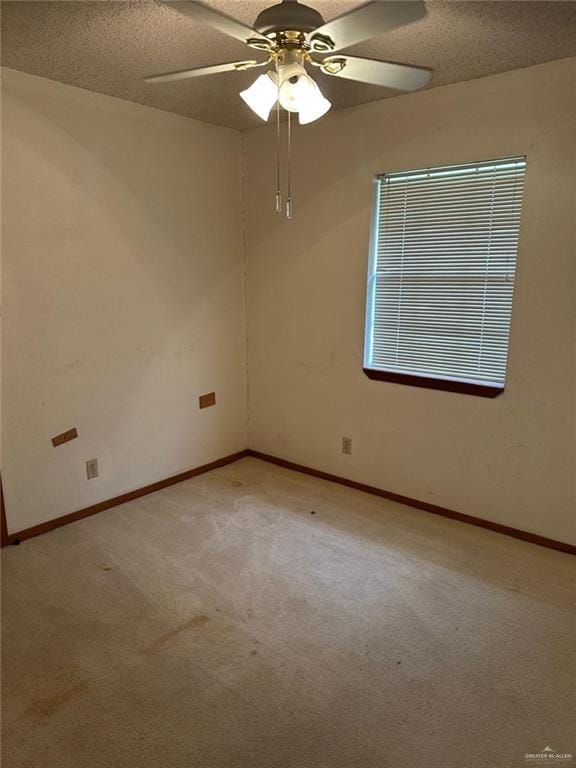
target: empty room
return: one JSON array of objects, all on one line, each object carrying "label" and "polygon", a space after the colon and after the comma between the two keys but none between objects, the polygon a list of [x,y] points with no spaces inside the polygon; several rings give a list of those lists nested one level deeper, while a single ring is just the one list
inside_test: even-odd
[{"label": "empty room", "polygon": [[576,762],[576,2],[452,0],[145,0],[1,1],[2,345],[1,473],[2,571],[2,765],[11,768],[524,768]]}]

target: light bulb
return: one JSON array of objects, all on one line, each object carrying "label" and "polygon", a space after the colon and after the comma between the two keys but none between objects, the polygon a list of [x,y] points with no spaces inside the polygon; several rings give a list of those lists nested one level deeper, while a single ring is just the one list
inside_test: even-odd
[{"label": "light bulb", "polygon": [[268,120],[270,112],[277,100],[278,91],[274,73],[270,72],[258,77],[249,88],[243,91],[239,94],[248,106],[263,120]]},{"label": "light bulb", "polygon": [[296,74],[284,80],[280,89],[279,100],[283,108],[289,111],[299,113],[299,123],[304,124],[312,122],[326,113],[331,108],[331,103],[324,97],[315,81],[307,74]]},{"label": "light bulb", "polygon": [[311,77],[306,74],[295,74],[284,80],[280,88],[279,95],[279,100],[282,107],[286,110],[292,112],[297,112],[305,106],[310,101],[314,98],[314,88],[315,84]]}]

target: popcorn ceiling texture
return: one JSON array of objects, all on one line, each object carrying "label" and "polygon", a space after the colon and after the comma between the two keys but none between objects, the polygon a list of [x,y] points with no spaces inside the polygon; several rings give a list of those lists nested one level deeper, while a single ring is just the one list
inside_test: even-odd
[{"label": "popcorn ceiling texture", "polygon": [[[2,2],[2,62],[5,66],[102,93],[213,123],[244,130],[260,123],[237,94],[255,78],[254,72],[222,74],[187,81],[154,85],[143,83],[143,76],[178,69],[252,58],[255,53],[239,42],[154,2]],[[431,87],[472,79],[576,55],[576,3],[570,2],[427,2],[429,13],[427,19],[349,49],[349,53],[434,68]],[[395,91],[340,80],[315,72],[321,87],[336,107],[346,107],[399,94]],[[251,25],[260,11],[273,3],[265,0],[211,0],[210,5]],[[308,0],[328,20],[359,5],[357,0]]]}]

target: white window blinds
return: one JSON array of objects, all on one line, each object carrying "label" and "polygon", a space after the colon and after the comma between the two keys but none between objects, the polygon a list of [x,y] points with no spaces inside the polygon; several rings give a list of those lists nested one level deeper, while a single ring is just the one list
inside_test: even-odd
[{"label": "white window blinds", "polygon": [[404,375],[474,383],[500,389],[504,387],[522,197],[526,161],[523,156],[500,160],[387,174],[377,177],[374,229],[368,287],[365,368]]}]

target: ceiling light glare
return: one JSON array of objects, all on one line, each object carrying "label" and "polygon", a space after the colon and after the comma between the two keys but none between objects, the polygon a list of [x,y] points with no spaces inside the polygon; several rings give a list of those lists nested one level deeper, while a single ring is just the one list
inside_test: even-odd
[{"label": "ceiling light glare", "polygon": [[315,84],[311,77],[306,74],[297,74],[285,79],[280,88],[279,95],[279,100],[282,107],[286,110],[292,112],[298,112],[314,100],[314,96]]},{"label": "ceiling light glare", "polygon": [[328,112],[331,107],[331,102],[325,98],[316,84],[315,85],[315,93],[313,99],[308,100],[304,107],[299,110],[299,124],[308,124],[318,119]]},{"label": "ceiling light glare", "polygon": [[317,84],[307,73],[302,74],[296,74],[284,80],[281,86],[279,94],[279,100],[282,107],[288,111],[299,113],[299,123],[306,124],[312,122],[325,114],[330,109],[331,104],[322,94]]},{"label": "ceiling light glare", "polygon": [[278,91],[274,75],[271,71],[258,77],[249,88],[243,91],[239,94],[246,104],[264,121],[268,120],[270,112],[277,100]]}]

